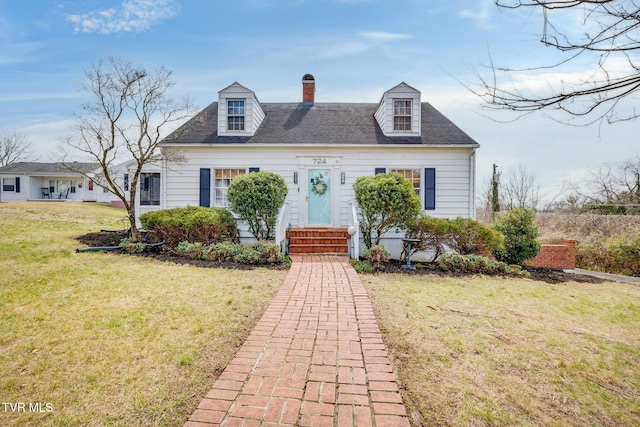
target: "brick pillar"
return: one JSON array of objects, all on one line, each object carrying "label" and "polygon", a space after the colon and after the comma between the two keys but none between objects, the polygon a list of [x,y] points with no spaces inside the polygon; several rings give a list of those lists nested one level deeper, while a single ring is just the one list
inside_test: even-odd
[{"label": "brick pillar", "polygon": [[566,269],[576,269],[576,247],[577,241],[574,239],[564,239],[564,241],[566,248],[567,265]]}]

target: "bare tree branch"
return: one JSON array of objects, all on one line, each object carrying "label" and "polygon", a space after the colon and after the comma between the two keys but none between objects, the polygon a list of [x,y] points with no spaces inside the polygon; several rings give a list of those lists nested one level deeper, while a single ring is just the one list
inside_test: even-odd
[{"label": "bare tree branch", "polygon": [[[153,72],[134,66],[129,62],[115,57],[95,63],[85,74],[85,81],[82,88],[93,99],[82,107],[82,114],[77,115],[76,134],[68,138],[63,149],[65,159],[70,155],[67,149],[85,154],[99,165],[99,179],[85,171],[75,171],[93,179],[95,183],[120,199],[128,212],[133,237],[138,239],[139,235],[136,225],[135,201],[140,177],[144,166],[166,160],[180,161],[176,158],[168,159],[159,147],[165,129],[184,120],[194,112],[189,98],[177,101],[167,96],[167,92],[174,84],[171,78],[171,72],[161,68]],[[116,173],[116,166],[126,160],[131,162],[128,194]],[[65,166],[73,170],[73,163],[63,161]]]},{"label": "bare tree branch", "polygon": [[24,136],[13,130],[12,134],[0,135],[0,167],[9,165],[17,162],[26,160],[32,156],[32,153],[28,142]]},{"label": "bare tree branch", "polygon": [[[640,2],[636,0],[494,0],[498,7],[508,9],[529,8],[541,10],[542,22],[540,43],[571,55],[558,63],[521,69],[494,66],[492,58],[486,68],[490,70],[489,76],[476,72],[479,84],[476,88],[466,85],[471,91],[483,99],[487,108],[527,113],[543,110],[558,110],[576,118],[587,118],[586,125],[601,120],[611,122],[636,119],[640,113],[635,111],[619,116],[618,107],[621,101],[637,93],[640,88],[640,65],[637,53],[640,48]],[[561,77],[554,82],[549,82],[548,94],[544,95],[532,94],[524,91],[515,83],[504,82],[504,78],[529,72],[558,68],[585,55],[595,58],[595,66],[591,77],[574,81]],[[574,28],[563,28],[556,22],[561,21],[563,11],[580,12],[582,17],[581,33],[576,32]]]}]

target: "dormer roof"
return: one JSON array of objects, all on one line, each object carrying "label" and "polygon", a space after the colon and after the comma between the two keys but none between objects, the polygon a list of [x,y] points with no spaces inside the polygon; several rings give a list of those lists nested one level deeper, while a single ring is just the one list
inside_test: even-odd
[{"label": "dormer roof", "polygon": [[[164,140],[165,145],[201,144],[210,145],[237,144],[293,145],[407,145],[460,146],[478,147],[476,142],[428,103],[421,102],[418,90],[403,82],[386,91],[378,104],[366,103],[315,103],[306,102],[294,103],[259,103],[254,92],[235,82],[219,92],[219,101],[211,104]],[[244,129],[229,129],[229,105],[237,114],[239,110],[233,101],[244,100]],[[402,116],[396,120],[403,129],[394,129],[394,115]],[[395,101],[402,101],[394,106]]]}]

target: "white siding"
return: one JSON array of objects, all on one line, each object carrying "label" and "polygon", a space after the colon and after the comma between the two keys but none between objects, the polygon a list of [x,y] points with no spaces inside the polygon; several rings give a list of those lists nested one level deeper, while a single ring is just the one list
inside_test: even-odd
[{"label": "white siding", "polygon": [[[310,168],[332,169],[332,198],[333,212],[332,225],[336,227],[346,227],[348,223],[348,202],[354,199],[353,184],[359,176],[373,175],[377,166],[388,169],[420,169],[422,180],[420,199],[424,205],[424,168],[436,168],[436,209],[425,212],[437,217],[473,217],[473,166],[470,159],[475,149],[470,148],[396,147],[296,147],[294,151],[290,147],[240,146],[210,147],[181,149],[186,161],[180,165],[168,164],[162,181],[164,185],[162,207],[171,208],[199,204],[199,168],[209,168],[213,171],[217,168],[243,168],[258,167],[262,171],[276,172],[283,177],[289,189],[287,200],[291,205],[292,227],[306,226],[306,217],[307,173]],[[327,159],[327,163],[313,166],[312,159]],[[345,184],[340,184],[341,173],[345,173]],[[298,183],[294,184],[294,172],[298,174]],[[215,199],[212,192],[211,199],[213,204]]]}]

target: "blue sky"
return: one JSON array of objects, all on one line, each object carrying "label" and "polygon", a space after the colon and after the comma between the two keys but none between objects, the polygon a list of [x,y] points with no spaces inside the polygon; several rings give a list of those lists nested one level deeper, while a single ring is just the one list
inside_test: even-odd
[{"label": "blue sky", "polygon": [[[552,197],[566,178],[580,179],[586,169],[608,162],[619,162],[640,151],[636,122],[577,128],[557,123],[551,114],[536,114],[517,121],[514,113],[492,113],[481,109],[481,101],[458,82],[476,83],[474,72],[491,57],[498,65],[519,66],[551,63],[559,58],[556,52],[539,44],[541,24],[539,16],[529,11],[507,11],[498,9],[490,0],[115,0],[0,1],[0,134],[16,131],[27,138],[41,161],[56,161],[56,149],[61,139],[72,131],[74,117],[86,95],[79,91],[84,72],[97,60],[114,55],[149,69],[163,67],[174,72],[172,94],[189,96],[200,109],[217,99],[217,91],[236,81],[253,90],[262,102],[295,102],[301,100],[301,77],[308,72],[316,76],[316,102],[378,102],[383,92],[403,81],[422,91],[422,100],[431,103],[482,145],[478,153],[478,177],[479,187],[488,179],[494,162],[504,171],[524,163],[538,178],[545,191]],[[529,74],[517,83],[537,88],[554,70]],[[593,67],[586,61],[561,70],[573,76],[581,76]]]}]

